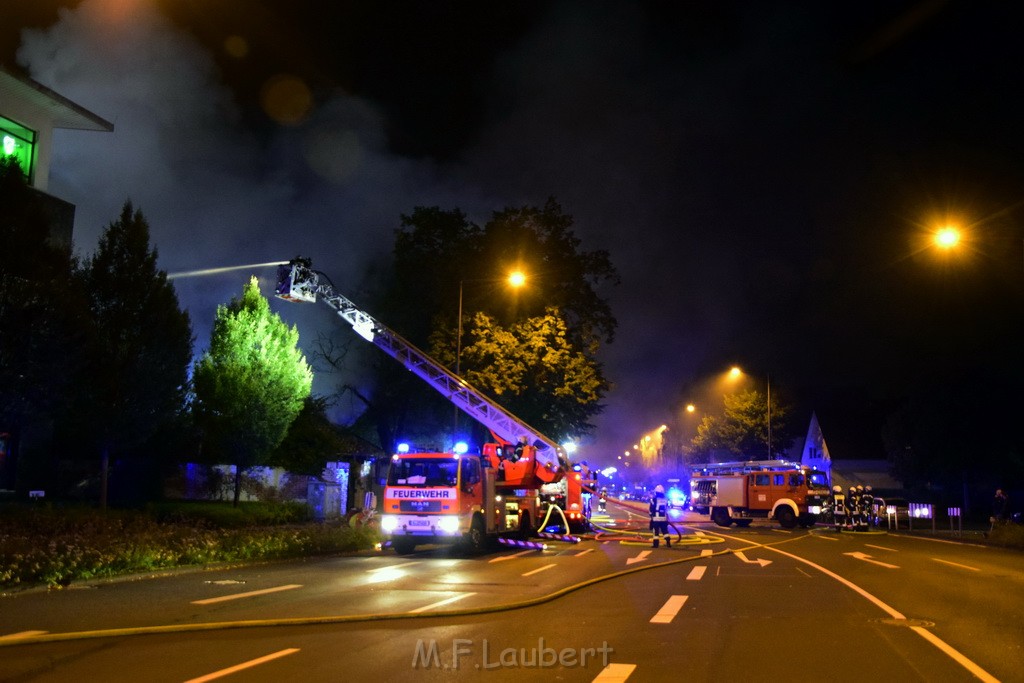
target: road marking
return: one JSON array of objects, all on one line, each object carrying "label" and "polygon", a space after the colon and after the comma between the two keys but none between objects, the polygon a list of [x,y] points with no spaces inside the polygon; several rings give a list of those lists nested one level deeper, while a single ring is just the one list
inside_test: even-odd
[{"label": "road marking", "polygon": [[987,683],[999,683],[999,679],[993,676],[955,649],[946,643],[933,633],[923,627],[917,626],[910,627],[921,636],[959,663],[976,677],[981,680]]},{"label": "road marking", "polygon": [[798,566],[794,568],[802,574],[811,579],[811,575],[807,572],[806,572],[799,567]]},{"label": "road marking", "polygon": [[971,566],[960,564],[944,560],[937,558],[930,558],[934,561],[960,568],[967,569],[973,571],[981,571],[980,568],[976,568]]},{"label": "road marking", "polygon": [[769,529],[775,533],[790,534],[792,534],[792,531],[788,530],[773,528]]},{"label": "road marking", "polygon": [[808,534],[815,538],[832,541],[834,542],[840,540],[837,538],[816,533]]},{"label": "road marking", "polygon": [[[763,546],[768,550],[772,551],[808,565],[843,584],[877,606],[895,619],[905,620],[906,616],[896,610],[875,596],[843,577],[809,560],[776,548],[768,546]],[[911,629],[960,664],[978,678],[987,683],[999,683],[999,679],[994,677],[954,648],[950,646],[933,633],[922,627],[912,626]]]},{"label": "road marking", "polygon": [[753,564],[757,564],[762,567],[766,566],[772,562],[771,560],[767,560],[760,558],[754,560],[750,560],[746,558],[744,552],[740,551],[733,551],[733,554],[745,563]]},{"label": "road marking", "polygon": [[220,678],[239,671],[257,666],[282,657],[301,651],[297,648],[290,648],[255,659],[193,679],[188,680],[184,683],[203,683]]},{"label": "road marking", "polygon": [[299,588],[303,586],[297,584],[292,584],[260,590],[201,600],[194,601],[190,604],[203,605],[210,604],[238,599],[257,596]]},{"label": "road marking", "polygon": [[861,552],[849,552],[844,554],[863,561],[884,567],[898,569],[899,566],[886,563],[872,559],[872,556]]},{"label": "road marking", "polygon": [[574,555],[574,556],[578,557],[592,552],[595,550],[593,548],[589,548],[579,552]]},{"label": "road marking", "polygon": [[668,599],[655,616],[650,619],[650,623],[657,623],[664,624],[671,623],[688,598],[686,595],[673,595]]},{"label": "road marking", "polygon": [[875,545],[869,544],[865,544],[865,546],[881,550],[892,552],[900,552],[896,549],[891,548]]},{"label": "road marking", "polygon": [[624,683],[636,668],[635,664],[609,664],[602,671],[593,681],[593,683]]},{"label": "road marking", "polygon": [[27,638],[39,635],[43,635],[50,632],[43,630],[29,630],[0,636],[0,641],[16,640],[23,638]]},{"label": "road marking", "polygon": [[713,551],[709,549],[703,549],[700,554],[700,557],[709,557],[713,555]]},{"label": "road marking", "polygon": [[409,611],[412,613],[420,613],[455,602],[476,594],[474,592],[469,592],[456,595],[446,599]]},{"label": "road marking", "polygon": [[549,564],[537,569],[521,574],[522,577],[526,577],[548,570],[558,565],[555,564]]},{"label": "road marking", "polygon": [[384,566],[366,570],[368,574],[369,573],[403,569],[409,566],[421,563],[423,561],[411,561],[409,562],[393,565]]},{"label": "road marking", "polygon": [[626,563],[628,565],[646,560],[652,551],[640,551],[638,555],[631,558],[627,558]]},{"label": "road marking", "polygon": [[688,580],[694,581],[702,579],[707,568],[706,566],[694,566],[691,570],[687,577],[687,581]]},{"label": "road marking", "polygon": [[512,555],[508,555],[502,556],[489,560],[489,563],[492,563],[509,560],[528,554],[535,554],[537,550],[529,549],[516,553]]}]

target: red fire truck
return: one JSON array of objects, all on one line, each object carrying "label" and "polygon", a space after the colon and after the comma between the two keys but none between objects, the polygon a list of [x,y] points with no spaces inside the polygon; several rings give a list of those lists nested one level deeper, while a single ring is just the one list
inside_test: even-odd
[{"label": "red fire truck", "polygon": [[381,527],[398,553],[409,553],[419,544],[464,542],[475,548],[482,548],[488,539],[504,534],[526,538],[551,523],[560,523],[574,531],[584,528],[583,482],[571,468],[561,447],[553,440],[535,430],[338,293],[323,274],[313,270],[309,259],[296,259],[278,269],[277,297],[294,302],[315,302],[318,298],[329,306],[361,336],[403,364],[458,407],[490,430],[497,443],[485,444],[481,454],[431,452],[423,453],[401,452],[392,457],[383,497]]},{"label": "red fire truck", "polygon": [[717,525],[727,527],[734,523],[740,526],[749,526],[755,518],[775,519],[785,528],[813,526],[830,496],[827,473],[795,463],[779,460],[764,461],[727,462],[702,465],[691,472],[691,508],[699,513],[708,514]]}]

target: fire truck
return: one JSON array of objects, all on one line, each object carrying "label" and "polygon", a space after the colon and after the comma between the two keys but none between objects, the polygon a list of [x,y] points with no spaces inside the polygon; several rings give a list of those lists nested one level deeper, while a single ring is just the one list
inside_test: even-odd
[{"label": "fire truck", "polygon": [[279,267],[276,296],[287,301],[312,303],[319,300],[328,305],[360,335],[398,361],[490,431],[496,442],[484,445],[480,454],[432,452],[399,452],[392,456],[383,494],[381,528],[398,554],[410,553],[417,545],[461,542],[477,550],[501,535],[528,538],[551,522],[560,522],[574,532],[587,524],[582,503],[585,483],[569,464],[561,447],[553,440],[540,433],[337,292],[324,274],[313,270],[310,259],[299,258]]},{"label": "fire truck", "polygon": [[734,523],[742,527],[748,526],[757,518],[777,520],[783,528],[809,527],[814,525],[830,497],[827,473],[795,463],[781,460],[726,462],[703,465],[691,472],[691,508],[702,514],[710,514],[711,520],[720,526],[727,527]]}]

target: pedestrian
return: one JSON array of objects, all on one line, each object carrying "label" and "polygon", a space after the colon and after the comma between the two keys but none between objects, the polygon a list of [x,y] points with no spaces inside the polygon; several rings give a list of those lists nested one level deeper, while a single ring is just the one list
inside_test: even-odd
[{"label": "pedestrian", "polygon": [[654,495],[649,505],[650,523],[650,528],[653,534],[653,540],[652,544],[653,548],[658,548],[661,535],[665,537],[666,548],[671,548],[671,542],[668,533],[668,523],[667,502],[665,496],[664,488],[660,485],[655,487]]},{"label": "pedestrian", "polygon": [[997,489],[992,504],[992,513],[990,520],[992,529],[1006,522],[1008,511],[1008,500],[1006,495],[1002,489]]}]

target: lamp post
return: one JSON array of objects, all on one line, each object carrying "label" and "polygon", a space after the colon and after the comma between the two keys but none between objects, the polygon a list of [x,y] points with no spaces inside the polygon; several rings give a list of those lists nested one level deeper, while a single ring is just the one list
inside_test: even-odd
[{"label": "lamp post", "polygon": [[[513,271],[504,279],[487,278],[460,280],[459,285],[456,346],[455,375],[461,382],[461,340],[463,332],[463,295],[465,282],[499,282],[504,281],[514,288],[518,288],[524,285],[526,281],[526,275],[520,271]],[[456,405],[453,416],[453,439],[457,438],[459,409]]]}]

